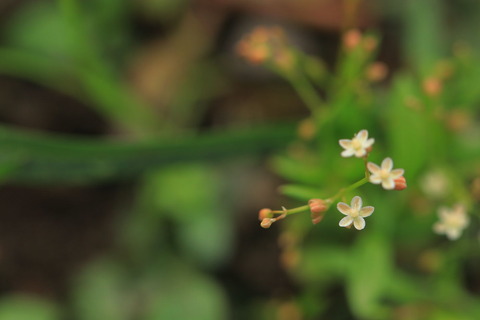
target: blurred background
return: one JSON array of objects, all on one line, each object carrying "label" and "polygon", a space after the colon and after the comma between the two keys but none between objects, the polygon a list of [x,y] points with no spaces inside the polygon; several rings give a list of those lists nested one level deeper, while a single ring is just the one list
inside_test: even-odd
[{"label": "blurred background", "polygon": [[[327,319],[388,319],[455,320],[480,318],[480,238],[478,218],[480,193],[480,111],[480,66],[478,58],[480,18],[480,2],[473,0],[376,0],[57,0],[0,0],[0,268],[0,320],[24,320]],[[366,204],[377,208],[362,232],[337,228],[340,215],[332,207],[321,224],[312,226],[308,213],[283,220],[266,230],[259,227],[258,209],[300,206],[305,194],[325,196],[363,176],[354,159],[340,159],[338,141],[366,128],[376,140],[374,161],[392,155],[396,167],[405,168],[409,189],[393,194],[369,184],[361,193]],[[237,42],[260,25],[281,27],[293,47],[317,61],[308,70],[318,70],[317,92],[334,106],[344,104],[333,123],[316,135],[298,124],[311,113],[289,81],[262,65],[249,63],[236,53]],[[344,33],[353,28],[373,34],[379,45],[370,58],[382,67],[365,76],[368,66],[351,73],[342,51]],[[438,206],[448,206],[463,201],[471,214],[471,224],[459,241],[451,241],[432,232]],[[278,186],[292,181],[308,188],[292,186],[280,195]],[[341,81],[346,74],[362,81],[362,87]],[[335,91],[337,85],[349,92]]]}]

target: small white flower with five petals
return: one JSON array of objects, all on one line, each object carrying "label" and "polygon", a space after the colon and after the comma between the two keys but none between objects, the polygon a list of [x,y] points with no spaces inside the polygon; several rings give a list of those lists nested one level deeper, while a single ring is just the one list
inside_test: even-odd
[{"label": "small white flower with five petals", "polygon": [[337,205],[337,209],[346,216],[339,221],[339,226],[344,227],[349,227],[353,223],[354,227],[358,230],[362,230],[365,226],[365,222],[364,218],[370,216],[374,211],[374,207],[370,206],[362,207],[362,200],[360,196],[355,196],[351,201],[351,206],[350,206],[343,202],[339,202]]},{"label": "small white flower with five petals", "polygon": [[393,168],[393,162],[391,158],[385,158],[382,162],[381,167],[371,162],[367,163],[367,167],[371,174],[369,178],[369,181],[374,184],[382,184],[382,187],[387,190],[391,190],[395,188],[395,181],[393,180],[400,178],[404,173],[404,169],[396,169],[392,170]]},{"label": "small white flower with five petals", "polygon": [[364,157],[368,153],[368,149],[372,146],[374,142],[373,138],[368,139],[368,131],[364,129],[357,133],[351,140],[347,139],[343,139],[339,140],[340,146],[345,149],[341,154],[342,157],[350,157],[354,155],[359,158]]},{"label": "small white flower with five petals", "polygon": [[461,204],[457,204],[451,209],[445,207],[441,207],[438,212],[438,214],[440,221],[435,223],[433,227],[434,231],[438,234],[445,234],[449,240],[455,240],[459,238],[463,230],[468,226],[469,222],[469,218],[465,211],[465,207]]}]

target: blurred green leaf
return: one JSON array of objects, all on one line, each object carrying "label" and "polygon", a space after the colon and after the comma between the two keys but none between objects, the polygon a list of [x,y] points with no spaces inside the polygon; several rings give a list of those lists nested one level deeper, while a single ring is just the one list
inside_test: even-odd
[{"label": "blurred green leaf", "polygon": [[395,167],[404,168],[407,179],[417,176],[419,172],[426,164],[431,155],[434,150],[432,150],[432,132],[430,131],[429,123],[419,110],[415,110],[407,106],[408,102],[418,99],[417,88],[412,78],[404,75],[396,77],[393,87],[393,91],[390,98],[390,108],[388,116],[388,130],[387,135],[388,141],[388,145]]},{"label": "blurred green leaf", "polygon": [[309,185],[319,185],[324,177],[325,173],[322,169],[318,162],[314,163],[311,161],[304,161],[307,159],[296,159],[289,156],[283,155],[274,157],[272,164],[276,172],[285,178],[289,180],[297,183],[301,183]]},{"label": "blurred green leaf", "polygon": [[198,164],[172,166],[149,177],[154,197],[153,201],[157,208],[158,212],[167,215],[177,223],[177,240],[183,255],[205,266],[213,266],[225,260],[227,254],[231,251],[232,241],[232,229],[230,214],[223,202],[223,197],[221,187],[221,182],[218,172],[211,166]]},{"label": "blurred green leaf", "polygon": [[349,262],[347,282],[347,294],[349,302],[353,312],[361,319],[384,319],[389,318],[386,307],[382,304],[381,299],[384,293],[386,284],[391,280],[391,263],[392,259],[389,246],[386,240],[374,233],[370,232],[358,237],[356,242],[352,249]]},{"label": "blurred green leaf", "polygon": [[134,302],[128,294],[128,288],[126,285],[126,274],[120,265],[113,261],[104,260],[95,262],[86,268],[83,272],[78,275],[73,284],[73,306],[80,320],[114,320],[131,319],[132,310]]},{"label": "blurred green leaf", "polygon": [[348,250],[344,247],[331,245],[310,245],[302,248],[302,259],[294,275],[307,285],[311,282],[317,286],[324,286],[326,282],[342,279],[347,273],[350,259]]},{"label": "blurred green leaf", "polygon": [[227,309],[227,303],[224,292],[213,280],[206,276],[189,269],[181,265],[170,265],[160,271],[156,277],[149,280],[150,294],[147,299],[148,307],[142,320],[182,320],[186,319],[207,320],[222,320],[228,318]]},{"label": "blurred green leaf", "polygon": [[0,301],[0,320],[60,320],[61,318],[59,308],[51,302],[32,297],[16,295],[2,297]]},{"label": "blurred green leaf", "polygon": [[73,39],[65,36],[65,25],[59,11],[54,3],[46,1],[35,1],[21,7],[14,16],[7,21],[7,25],[3,30],[4,36],[8,45],[14,48],[20,48],[30,52],[35,52],[42,56],[54,57],[57,59],[66,59],[70,58],[69,51],[73,44]]},{"label": "blurred green leaf", "polygon": [[181,161],[215,160],[221,158],[258,153],[284,146],[294,137],[294,131],[290,125],[271,125],[248,130],[214,132],[202,134],[196,137],[186,137],[181,139],[157,141],[153,140],[137,142],[116,142],[83,138],[72,136],[28,132],[0,126],[0,154],[14,155],[20,159],[19,168],[9,177],[10,181],[32,184],[50,184],[54,183],[71,184],[83,184],[136,178],[150,170]]},{"label": "blurred green leaf", "polygon": [[447,30],[443,26],[442,22],[445,17],[445,7],[443,1],[439,0],[426,0],[420,1],[412,0],[408,0],[401,6],[403,23],[405,29],[403,46],[405,54],[408,60],[421,75],[425,77],[431,73],[436,62],[446,54],[446,48],[448,44],[445,36]]},{"label": "blurred green leaf", "polygon": [[303,201],[307,201],[311,199],[320,197],[320,193],[318,189],[317,188],[313,188],[302,185],[297,185],[289,184],[287,185],[282,185],[279,189],[281,193],[294,199]]}]

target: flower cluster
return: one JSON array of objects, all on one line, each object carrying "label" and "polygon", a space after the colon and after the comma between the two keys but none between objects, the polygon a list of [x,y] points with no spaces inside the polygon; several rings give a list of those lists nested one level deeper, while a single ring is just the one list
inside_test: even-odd
[{"label": "flower cluster", "polygon": [[[368,130],[360,130],[352,139],[343,139],[339,140],[340,146],[344,149],[341,153],[341,157],[349,157],[353,156],[364,159],[366,164],[366,175],[365,179],[374,184],[381,184],[385,190],[402,190],[406,188],[406,180],[403,175],[404,169],[393,169],[393,163],[392,159],[388,157],[383,160],[380,166],[372,162],[366,162],[369,154],[375,141],[374,138],[369,138]],[[346,216],[338,222],[341,227],[349,227],[353,224],[357,230],[361,230],[365,228],[365,222],[364,218],[370,216],[374,210],[373,206],[362,207],[362,200],[359,196],[355,196],[351,201],[350,206],[343,202],[338,202],[337,209]]]},{"label": "flower cluster", "polygon": [[[381,184],[384,189],[389,190],[404,190],[407,186],[403,169],[393,169],[393,162],[391,158],[385,158],[379,166],[372,162],[367,162],[367,159],[374,143],[375,139],[370,137],[368,131],[364,129],[355,134],[352,139],[343,139],[339,140],[340,146],[344,149],[341,153],[341,157],[352,157],[363,158],[365,163],[365,177],[348,187],[342,189],[332,197],[324,199],[310,199],[307,205],[288,210],[282,207],[282,210],[273,211],[270,209],[262,209],[259,213],[259,219],[263,228],[268,228],[275,222],[291,214],[297,213],[309,210],[311,214],[311,219],[313,224],[317,224],[323,220],[325,213],[334,201],[344,196],[345,193],[353,190],[368,182],[375,184]],[[365,228],[365,218],[370,216],[374,211],[374,206],[367,206],[363,207],[363,199],[359,196],[354,196],[351,201],[350,205],[343,202],[337,202],[337,209],[345,216],[339,221],[339,226],[349,228],[353,225],[357,230],[361,230]]]},{"label": "flower cluster", "polygon": [[293,64],[293,55],[288,45],[287,38],[283,30],[278,27],[273,27],[269,28],[265,27],[256,27],[251,33],[246,35],[237,43],[236,48],[237,53],[248,61],[254,64],[260,64],[269,61],[273,62],[274,65],[282,69],[289,69]]},{"label": "flower cluster", "polygon": [[456,204],[453,208],[441,207],[438,212],[438,214],[440,221],[434,224],[433,228],[436,233],[441,234],[445,234],[449,240],[454,240],[458,239],[461,235],[464,229],[468,226],[469,222],[469,218],[467,214],[464,206],[460,204]]}]

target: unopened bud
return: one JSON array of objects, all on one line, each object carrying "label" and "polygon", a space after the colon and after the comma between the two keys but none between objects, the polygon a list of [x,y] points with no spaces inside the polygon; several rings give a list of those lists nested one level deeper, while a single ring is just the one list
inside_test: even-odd
[{"label": "unopened bud", "polygon": [[312,199],[308,202],[310,209],[310,211],[313,213],[322,213],[322,212],[326,211],[327,207],[322,199]]},{"label": "unopened bud", "polygon": [[298,134],[299,137],[305,140],[309,140],[313,138],[314,137],[316,133],[316,129],[314,121],[312,119],[308,118],[300,122],[300,124],[297,130]]},{"label": "unopened bud", "polygon": [[426,79],[425,79],[423,83],[423,89],[426,94],[432,97],[437,96],[441,93],[442,89],[442,82],[437,78],[431,77]]},{"label": "unopened bud", "polygon": [[387,76],[388,70],[388,69],[385,63],[381,62],[375,62],[370,65],[367,70],[367,74],[366,75],[368,80],[372,82],[378,82],[383,80]]},{"label": "unopened bud", "polygon": [[348,31],[343,35],[343,43],[345,47],[349,50],[351,50],[357,47],[361,41],[362,37],[362,36],[361,32],[357,29],[352,29]]},{"label": "unopened bud", "polygon": [[324,213],[323,212],[321,213],[316,213],[312,212],[311,215],[311,219],[313,224],[317,224],[321,222],[322,221],[324,217]]},{"label": "unopened bud", "polygon": [[262,228],[270,228],[270,227],[273,223],[274,221],[275,223],[276,219],[270,218],[266,218],[262,220],[261,224],[260,224]]},{"label": "unopened bud", "polygon": [[402,176],[394,180],[395,184],[395,188],[394,189],[399,191],[407,188],[407,185],[406,180],[404,176]]},{"label": "unopened bud", "polygon": [[366,36],[364,39],[363,43],[363,47],[367,52],[371,52],[375,50],[376,49],[378,45],[378,41],[375,37],[371,36]]},{"label": "unopened bud", "polygon": [[309,207],[310,207],[312,223],[314,224],[318,224],[323,219],[324,215],[324,213],[327,209],[327,207],[323,199],[312,199],[310,200],[309,201]]},{"label": "unopened bud", "polygon": [[272,210],[268,208],[264,208],[259,211],[258,216],[259,220],[261,221],[267,218],[272,218],[273,216]]}]

